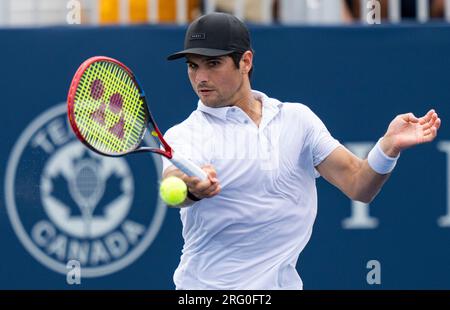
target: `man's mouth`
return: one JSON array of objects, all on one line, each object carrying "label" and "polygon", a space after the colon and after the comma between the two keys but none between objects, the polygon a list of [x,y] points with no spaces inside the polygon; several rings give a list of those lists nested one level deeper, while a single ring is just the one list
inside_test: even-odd
[{"label": "man's mouth", "polygon": [[199,89],[199,91],[198,89],[199,93],[205,95],[203,94],[208,94],[212,92],[214,90],[210,89]]}]

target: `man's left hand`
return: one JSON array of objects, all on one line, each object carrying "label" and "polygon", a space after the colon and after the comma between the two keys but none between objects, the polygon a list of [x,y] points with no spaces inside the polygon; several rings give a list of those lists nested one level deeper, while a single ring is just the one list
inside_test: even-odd
[{"label": "man's left hand", "polygon": [[434,140],[437,135],[437,132],[441,124],[441,121],[436,112],[432,109],[424,116],[420,118],[415,117],[413,113],[410,113],[399,115],[391,122],[386,133],[380,143],[380,145],[385,154],[391,157],[396,157],[403,150],[418,144],[430,142]]}]

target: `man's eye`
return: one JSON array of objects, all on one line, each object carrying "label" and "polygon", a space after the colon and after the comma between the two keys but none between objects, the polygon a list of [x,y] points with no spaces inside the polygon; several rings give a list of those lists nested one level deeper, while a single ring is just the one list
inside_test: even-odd
[{"label": "man's eye", "polygon": [[188,64],[188,67],[191,69],[196,69],[196,65],[194,64]]},{"label": "man's eye", "polygon": [[212,61],[208,63],[210,67],[214,67],[218,65],[220,63],[217,61]]}]

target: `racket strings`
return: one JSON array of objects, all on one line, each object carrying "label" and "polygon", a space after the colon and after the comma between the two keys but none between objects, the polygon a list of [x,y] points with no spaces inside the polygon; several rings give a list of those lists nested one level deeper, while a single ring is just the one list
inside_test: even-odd
[{"label": "racket strings", "polygon": [[94,63],[87,68],[83,74],[78,85],[75,100],[75,120],[85,140],[95,148],[104,153],[125,153],[135,149],[140,142],[144,134],[146,126],[146,115],[143,101],[133,80],[126,71],[114,63],[104,61]]},{"label": "racket strings", "polygon": [[[113,120],[118,122],[113,125],[109,124],[107,126],[108,130],[116,136],[120,140],[124,141],[124,131],[127,131],[124,120],[122,115],[119,115],[120,119],[118,121],[116,116]],[[122,109],[123,101],[122,97],[123,92],[119,93],[121,94],[117,93],[111,95],[109,105],[110,110],[115,114],[119,114]],[[112,148],[116,149],[120,148],[117,139],[110,139],[110,143]],[[123,80],[123,75],[115,67],[112,73],[118,75],[119,81]],[[104,109],[105,104],[103,101],[100,113],[100,119],[105,118],[105,114]],[[104,120],[100,122],[98,121],[97,117],[92,117],[90,118],[100,123],[100,125],[104,125]],[[106,81],[109,86],[110,81]],[[115,103],[120,106],[119,107],[115,106]],[[129,139],[124,143],[130,142]],[[107,135],[102,138],[108,137]],[[105,139],[101,139],[105,142]],[[105,97],[109,97],[108,95]]]}]

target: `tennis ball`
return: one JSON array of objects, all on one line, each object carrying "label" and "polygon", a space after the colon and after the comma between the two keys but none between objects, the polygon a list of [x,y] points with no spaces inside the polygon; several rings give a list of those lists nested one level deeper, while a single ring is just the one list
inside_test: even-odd
[{"label": "tennis ball", "polygon": [[165,203],[171,206],[175,206],[180,204],[184,202],[186,198],[187,194],[187,187],[183,180],[177,177],[172,176],[167,178],[163,180],[160,186],[160,195]]}]

